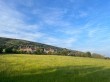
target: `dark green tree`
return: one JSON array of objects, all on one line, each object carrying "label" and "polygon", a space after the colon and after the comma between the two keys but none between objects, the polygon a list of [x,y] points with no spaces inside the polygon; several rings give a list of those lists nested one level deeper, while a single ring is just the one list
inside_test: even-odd
[{"label": "dark green tree", "polygon": [[3,51],[3,50],[0,46],[0,53],[4,52]]},{"label": "dark green tree", "polygon": [[38,54],[44,54],[44,50],[42,49],[38,49],[33,53]]},{"label": "dark green tree", "polygon": [[86,52],[86,56],[88,57],[91,57],[91,52]]},{"label": "dark green tree", "polygon": [[105,58],[103,55],[95,53],[93,53],[92,56],[94,58]]},{"label": "dark green tree", "polygon": [[11,48],[6,48],[5,51],[5,53],[13,53],[13,49]]}]

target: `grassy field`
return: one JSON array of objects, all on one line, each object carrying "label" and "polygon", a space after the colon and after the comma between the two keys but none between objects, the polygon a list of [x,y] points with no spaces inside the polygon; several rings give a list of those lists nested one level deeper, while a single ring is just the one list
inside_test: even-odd
[{"label": "grassy field", "polygon": [[87,58],[74,57],[66,56],[62,56],[44,55],[0,55],[0,82],[110,82],[110,60],[99,59]]}]

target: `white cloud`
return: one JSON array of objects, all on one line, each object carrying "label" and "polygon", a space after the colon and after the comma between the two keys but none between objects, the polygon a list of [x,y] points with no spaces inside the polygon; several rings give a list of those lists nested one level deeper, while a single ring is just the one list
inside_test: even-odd
[{"label": "white cloud", "polygon": [[[44,23],[48,24],[48,25],[56,25],[56,26],[60,26],[63,25],[64,26],[66,22],[63,19],[64,14],[66,13],[67,11],[63,9],[59,9],[59,8],[48,8],[47,11],[44,11],[44,10],[38,10],[36,11],[37,14],[36,15],[38,15],[41,18],[41,20]],[[35,13],[35,11],[34,12]],[[38,12],[38,11],[40,11]],[[47,11],[49,11],[47,12]]]},{"label": "white cloud", "polygon": [[[26,39],[30,40],[34,40],[39,38],[43,36],[45,34],[38,32],[40,27],[38,26],[40,25],[36,24],[31,25],[24,22],[26,21],[23,21],[24,14],[21,13],[14,9],[7,6],[4,2],[0,1],[0,17],[1,15],[0,20],[0,36],[8,37],[13,38],[25,39],[28,40]],[[35,29],[35,33],[34,31]]]},{"label": "white cloud", "polygon": [[56,46],[62,47],[66,48],[64,47],[68,48],[72,48],[73,44],[77,41],[77,39],[73,37],[62,39],[60,39],[48,36],[49,37],[45,37],[43,41],[44,43]]},{"label": "white cloud", "polygon": [[[75,38],[71,38],[71,37],[63,39],[53,38],[55,37],[48,35],[50,34],[44,34],[46,33],[39,32],[40,27],[41,28],[39,24],[35,24],[31,25],[24,22],[22,18],[24,17],[24,14],[23,14],[19,12],[15,9],[9,8],[11,7],[6,6],[6,4],[2,2],[1,4],[0,2],[1,7],[0,5],[0,11],[1,9],[0,14],[1,15],[0,22],[0,27],[1,25],[0,30],[1,28],[0,32],[0,36],[4,37],[8,37],[13,38],[22,39],[34,41],[38,41],[49,44],[62,47],[68,47],[68,48],[72,46],[72,45],[76,40]],[[44,13],[39,12],[39,16],[41,16],[42,20],[41,24],[46,23],[51,25],[52,24],[60,26],[69,26],[69,23],[66,22],[62,20],[62,18],[63,14],[67,11],[61,11],[57,9],[52,10],[54,9],[52,9],[50,12]]]},{"label": "white cloud", "polygon": [[90,29],[88,32],[88,36],[91,38],[95,36],[97,35],[95,34],[99,31],[96,29]]}]

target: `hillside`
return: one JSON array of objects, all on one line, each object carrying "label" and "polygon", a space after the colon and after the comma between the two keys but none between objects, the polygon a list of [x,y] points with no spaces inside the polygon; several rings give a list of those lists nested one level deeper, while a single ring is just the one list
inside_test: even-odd
[{"label": "hillside", "polygon": [[64,56],[46,55],[18,55],[14,54],[16,55],[0,55],[0,82],[110,82],[110,60],[98,59],[90,58],[72,57],[68,56]]},{"label": "hillside", "polygon": [[41,43],[35,42],[24,40],[16,39],[8,38],[0,37],[0,52],[2,53],[5,48],[5,53],[27,53],[42,54],[58,54],[56,55],[64,53],[62,54],[65,55],[66,55],[71,52],[74,53],[78,52],[79,54],[80,52],[81,51],[72,50],[64,48],[54,46]]},{"label": "hillside", "polygon": [[[21,51],[24,53],[33,52],[31,53],[35,52],[36,49],[37,51],[38,47],[40,51],[43,49],[47,49],[47,52],[54,50],[54,51],[57,50],[57,52],[64,50],[65,48],[56,47],[54,46],[41,43],[29,41],[25,40],[17,39],[8,38],[0,37],[0,48],[2,48],[2,52],[4,48],[6,52],[7,49],[7,53],[14,53],[13,50],[13,49],[17,51],[19,51],[21,47]],[[65,49],[68,51],[70,51],[69,49]],[[71,50],[71,51],[75,51],[73,50]]]},{"label": "hillside", "polygon": [[9,47],[15,47],[16,48],[23,45],[29,45],[41,47],[48,48],[49,47],[50,48],[59,49],[63,49],[58,47],[57,47],[45,44],[36,42],[29,41],[25,40],[17,39],[8,38],[0,37],[0,47],[6,47],[4,48]]},{"label": "hillside", "polygon": [[[90,57],[101,58],[105,58],[104,56],[96,53],[91,54],[91,52],[84,52],[75,50],[65,49],[67,48],[62,48],[54,46],[41,43],[28,41],[25,40],[15,39],[0,37],[0,54],[10,54],[8,53],[15,54],[41,54],[56,55],[66,55],[73,56],[86,57]],[[107,59],[109,59],[108,57]]]}]

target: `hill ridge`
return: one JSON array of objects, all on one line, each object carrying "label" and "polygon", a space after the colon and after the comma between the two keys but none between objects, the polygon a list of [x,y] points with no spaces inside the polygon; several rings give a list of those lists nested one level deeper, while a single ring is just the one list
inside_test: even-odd
[{"label": "hill ridge", "polygon": [[5,54],[9,53],[20,54],[45,54],[52,55],[50,54],[55,55],[64,55],[73,56],[86,57],[90,57],[101,58],[105,58],[103,55],[95,53],[91,54],[91,52],[85,52],[74,50],[63,48],[50,45],[37,42],[29,41],[28,40],[16,39],[8,38],[0,37],[0,54],[5,53]]}]

